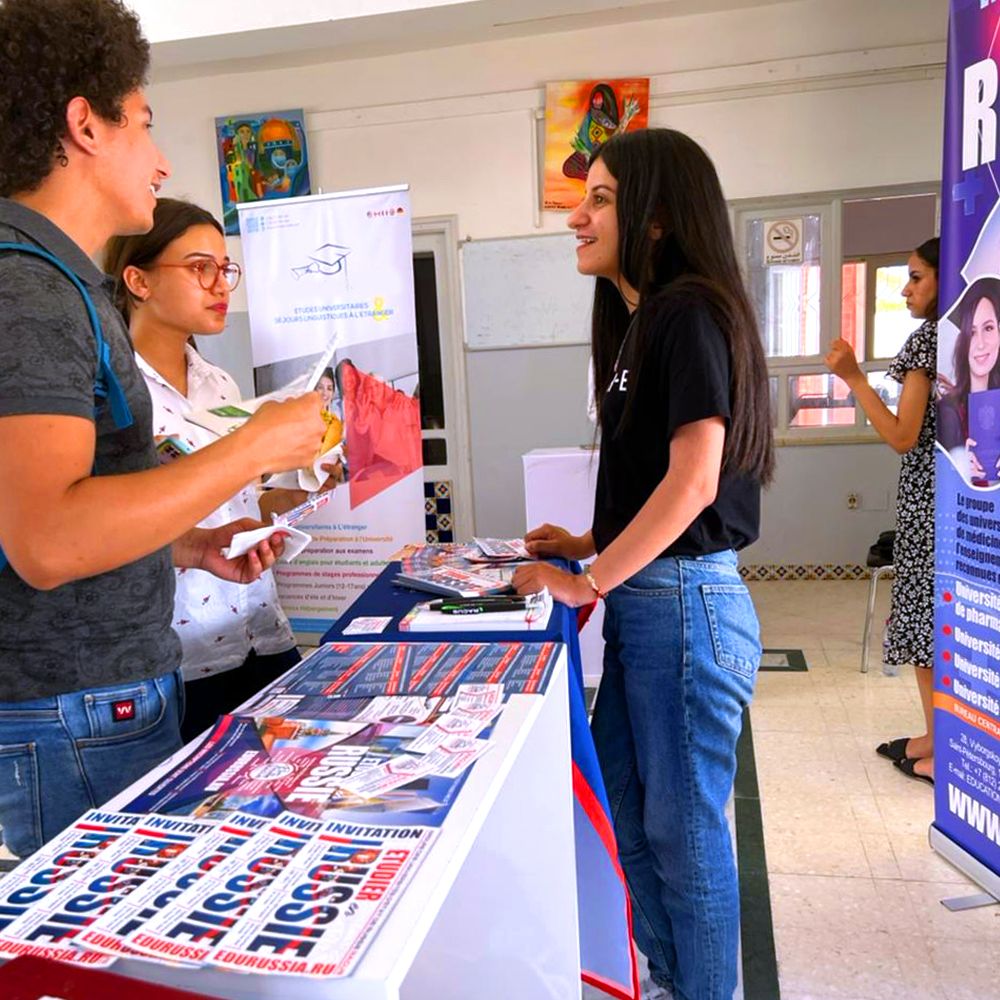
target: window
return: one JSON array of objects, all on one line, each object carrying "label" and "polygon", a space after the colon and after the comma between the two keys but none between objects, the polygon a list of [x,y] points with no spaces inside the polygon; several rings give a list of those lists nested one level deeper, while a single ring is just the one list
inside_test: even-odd
[{"label": "window", "polygon": [[886,367],[918,324],[910,317],[900,292],[908,279],[907,261],[912,249],[937,231],[938,196],[929,185],[909,190],[817,197],[793,202],[789,199],[735,205],[737,244],[768,360],[774,425],[779,443],[872,439],[875,434],[845,383],[829,373],[822,362],[830,342],[839,336],[851,344],[870,383],[891,409],[898,403],[899,386],[886,377]]}]

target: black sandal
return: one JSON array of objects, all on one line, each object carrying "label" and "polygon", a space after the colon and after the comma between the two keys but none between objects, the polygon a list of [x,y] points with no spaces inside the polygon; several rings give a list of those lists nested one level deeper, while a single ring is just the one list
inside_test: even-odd
[{"label": "black sandal", "polygon": [[910,738],[906,737],[902,737],[880,744],[876,749],[876,753],[890,760],[895,764],[907,758],[906,748]]},{"label": "black sandal", "polygon": [[934,786],[934,778],[915,771],[915,766],[920,758],[904,758],[901,760],[893,762],[897,768],[909,777],[917,779],[928,783]]}]

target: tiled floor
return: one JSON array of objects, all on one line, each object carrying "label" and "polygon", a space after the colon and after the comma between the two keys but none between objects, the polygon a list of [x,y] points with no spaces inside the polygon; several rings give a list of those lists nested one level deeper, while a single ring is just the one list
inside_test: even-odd
[{"label": "tiled floor", "polygon": [[[761,620],[765,646],[804,649],[808,672],[761,672],[751,713],[772,903],[781,1000],[987,1000],[1000,997],[1000,905],[953,914],[940,905],[940,898],[976,892],[970,882],[928,848],[926,831],[934,813],[931,786],[905,777],[873,751],[881,740],[922,732],[922,716],[911,667],[894,678],[881,674],[879,650],[873,648],[870,674],[859,673],[866,581],[758,582],[750,585]],[[884,620],[889,588],[883,584],[879,612]]]}]

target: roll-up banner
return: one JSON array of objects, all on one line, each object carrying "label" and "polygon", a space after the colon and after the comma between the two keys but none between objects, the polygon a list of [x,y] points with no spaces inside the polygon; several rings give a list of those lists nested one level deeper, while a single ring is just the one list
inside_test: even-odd
[{"label": "roll-up banner", "polygon": [[322,632],[365,588],[402,544],[424,540],[423,491],[410,202],[406,185],[239,205],[256,393],[260,395],[281,388],[315,367],[335,336],[335,351],[318,383],[331,422],[343,429],[340,449],[330,458],[343,482],[335,488],[331,501],[300,525],[314,537],[311,545],[293,562],[276,569],[280,599],[296,633],[309,637]]},{"label": "roll-up banner", "polygon": [[933,847],[1000,899],[1000,362],[1000,188],[997,165],[1000,6],[978,0],[952,0],[950,7],[942,200],[942,252],[939,276],[937,505],[936,528],[934,735],[935,815],[930,837]]}]

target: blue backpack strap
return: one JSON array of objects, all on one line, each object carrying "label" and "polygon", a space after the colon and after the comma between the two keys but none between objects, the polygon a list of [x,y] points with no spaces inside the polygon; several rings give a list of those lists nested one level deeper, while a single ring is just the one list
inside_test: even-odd
[{"label": "blue backpack strap", "polygon": [[122,387],[110,364],[110,347],[104,338],[102,326],[93,301],[82,281],[62,260],[40,247],[30,244],[7,242],[0,242],[0,251],[14,251],[39,257],[58,269],[74,286],[81,295],[95,337],[98,367],[94,385],[95,406],[94,413],[96,419],[105,403],[109,404],[115,426],[119,429],[125,429],[133,423],[133,417]]},{"label": "blue backpack strap", "polygon": [[[132,425],[134,419],[121,385],[110,363],[110,347],[104,338],[102,326],[93,301],[79,277],[60,259],[42,248],[32,244],[9,242],[0,242],[0,251],[13,251],[38,257],[48,262],[63,274],[73,285],[81,295],[95,337],[98,366],[94,386],[94,418],[98,418],[105,404],[109,405],[115,428],[124,429]],[[7,565],[7,558],[0,549],[0,571]]]}]

